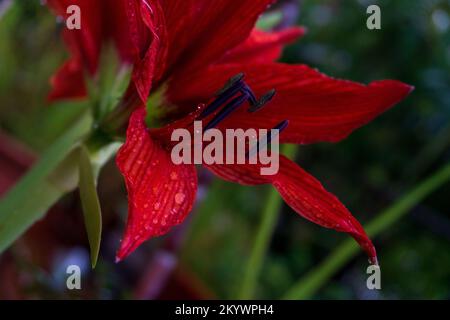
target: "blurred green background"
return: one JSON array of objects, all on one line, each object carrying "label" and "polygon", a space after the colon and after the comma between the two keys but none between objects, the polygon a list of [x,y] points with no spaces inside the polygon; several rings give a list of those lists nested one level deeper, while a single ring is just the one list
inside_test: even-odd
[{"label": "blurred green background", "polygon": [[[306,63],[332,76],[366,83],[379,79],[395,79],[414,85],[417,89],[401,104],[339,144],[322,144],[300,147],[296,160],[340,198],[361,222],[367,223],[450,159],[450,2],[446,0],[378,0],[282,1],[277,8],[285,14],[281,24],[300,24],[308,28],[307,36],[285,50],[284,61],[291,63]],[[200,199],[190,220],[168,237],[150,242],[123,264],[115,266],[113,257],[126,218],[126,200],[124,187],[112,162],[104,170],[99,185],[104,214],[105,231],[99,265],[84,281],[84,290],[73,293],[64,290],[64,265],[70,260],[88,263],[88,248],[77,194],[66,196],[49,215],[0,258],[0,298],[237,298],[247,262],[270,188],[249,188],[214,180],[204,172],[201,176]],[[48,80],[66,56],[55,19],[39,1],[18,0],[8,7],[6,1],[0,1],[0,133],[36,153],[48,146],[86,106],[86,101],[47,105],[45,98],[49,89]],[[450,299],[450,196],[448,183],[374,239],[382,269],[382,291],[366,290],[366,257],[362,254],[349,260],[308,298],[317,299]],[[275,299],[281,297],[306,274],[321,264],[348,236],[321,228],[300,218],[286,206],[282,206],[258,280],[254,298]],[[382,9],[382,29],[371,31],[366,28],[366,7],[377,3]],[[21,146],[13,158],[32,157]],[[0,174],[6,176],[6,168],[0,163]]]}]

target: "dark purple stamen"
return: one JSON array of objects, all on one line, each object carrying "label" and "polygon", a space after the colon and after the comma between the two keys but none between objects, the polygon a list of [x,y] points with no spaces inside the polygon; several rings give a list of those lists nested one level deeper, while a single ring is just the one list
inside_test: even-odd
[{"label": "dark purple stamen", "polygon": [[[273,139],[288,127],[289,123],[289,121],[287,120],[285,120],[281,122],[272,129],[270,130],[268,135],[264,138],[261,140],[266,143],[265,144],[266,146],[271,143]],[[272,131],[272,130],[277,130],[274,134]]]},{"label": "dark purple stamen", "polygon": [[198,120],[202,120],[215,112],[223,106],[229,99],[235,95],[241,90],[242,86],[243,83],[239,83],[241,84],[238,84],[234,87],[230,88],[229,90],[225,92],[210,104],[201,114],[198,118]]},{"label": "dark purple stamen", "polygon": [[216,93],[216,96],[219,96],[223,94],[227,91],[232,88],[238,83],[242,82],[242,81],[245,77],[244,73],[239,73],[228,80],[228,81],[223,88]]},{"label": "dark purple stamen", "polygon": [[[257,145],[247,152],[246,157],[248,159],[254,156],[257,152],[262,150],[266,148],[272,141],[274,138],[287,128],[289,124],[289,120],[285,120],[279,123],[279,124],[269,131],[269,134],[265,136],[258,141]],[[272,130],[277,130],[276,133],[273,133]]]},{"label": "dark purple stamen", "polygon": [[244,85],[241,90],[241,92],[248,94],[249,99],[248,99],[251,104],[254,105],[258,103],[258,101],[255,95],[249,86],[244,83]]},{"label": "dark purple stamen", "polygon": [[246,94],[242,94],[244,95],[239,96],[231,101],[207,124],[204,130],[206,131],[217,126],[220,122],[241,106],[247,99],[248,101],[248,97]]},{"label": "dark purple stamen", "polygon": [[[205,129],[206,130],[214,127],[234,111],[247,100],[251,106],[247,112],[253,113],[259,110],[269,102],[270,102],[276,93],[275,88],[265,94],[258,100],[250,87],[245,83],[244,79],[245,75],[240,73],[230,79],[226,84],[216,95],[216,99],[209,105],[203,111],[197,119],[198,120],[202,120],[214,113],[223,107],[223,108],[208,124]],[[238,93],[242,93],[239,97],[235,98],[229,102],[228,101],[237,95]],[[224,108],[223,106],[227,101],[229,103]]]},{"label": "dark purple stamen", "polygon": [[279,130],[279,134],[280,133],[285,130],[288,126],[289,124],[289,120],[285,120],[281,122],[271,130]]},{"label": "dark purple stamen", "polygon": [[274,88],[263,95],[257,102],[252,104],[253,105],[249,108],[248,112],[253,113],[258,111],[261,109],[268,103],[272,100],[276,93],[276,91]]}]

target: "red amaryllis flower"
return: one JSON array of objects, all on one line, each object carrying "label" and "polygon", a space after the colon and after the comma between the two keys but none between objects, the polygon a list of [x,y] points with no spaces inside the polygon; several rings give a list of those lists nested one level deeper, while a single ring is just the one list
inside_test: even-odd
[{"label": "red amaryllis flower", "polygon": [[[171,160],[171,132],[179,127],[191,129],[192,121],[207,112],[212,114],[202,118],[220,130],[242,128],[285,128],[279,137],[282,143],[306,144],[320,142],[338,142],[406,97],[413,90],[410,86],[391,80],[374,82],[368,85],[330,78],[304,65],[288,65],[274,62],[279,58],[283,46],[302,35],[304,29],[292,28],[279,32],[267,33],[253,29],[257,18],[273,0],[78,0],[84,16],[82,31],[64,30],[64,36],[72,57],[53,79],[54,89],[51,98],[72,97],[84,94],[83,71],[95,76],[101,44],[107,39],[113,40],[124,61],[134,63],[133,82],[124,100],[127,114],[140,105],[130,118],[126,142],[117,155],[117,163],[125,179],[129,198],[129,216],[125,234],[116,259],[123,259],[149,238],[162,235],[184,220],[193,207],[197,186],[197,177],[194,165],[175,165]],[[205,168],[225,180],[247,185],[272,184],[290,207],[303,217],[322,226],[351,234],[368,254],[372,262],[376,264],[376,253],[373,245],[358,222],[335,196],[326,191],[318,181],[290,160],[281,156],[279,173],[273,176],[261,176],[259,165],[210,165]],[[144,121],[146,112],[143,106],[149,94],[157,91],[160,105],[168,107],[178,119],[162,129],[148,129]],[[242,73],[246,75],[245,81],[240,78],[208,105],[201,105],[208,102],[230,77]],[[63,16],[69,1],[48,0],[54,9]]]},{"label": "red amaryllis flower", "polygon": [[[256,19],[272,1],[268,0],[219,1],[199,0],[158,1],[149,2],[155,13],[160,9],[165,22],[162,28],[153,32],[160,35],[162,51],[157,54],[153,90],[165,90],[162,103],[176,109],[178,114],[187,115],[161,129],[147,129],[145,122],[146,110],[140,107],[130,118],[126,142],[119,152],[117,163],[126,181],[129,199],[129,216],[125,234],[116,259],[122,260],[147,239],[165,234],[174,226],[182,222],[192,209],[197,189],[197,177],[194,165],[175,165],[171,160],[171,132],[178,128],[192,129],[192,121],[202,113],[202,118],[220,130],[231,128],[272,128],[289,126],[279,135],[282,143],[308,144],[318,142],[338,142],[406,97],[413,90],[410,86],[391,80],[374,82],[368,85],[330,78],[304,65],[288,65],[274,62],[279,56],[282,46],[302,33],[302,29],[290,29],[281,33],[267,34],[253,29]],[[365,250],[373,263],[377,263],[375,248],[359,223],[336,197],[325,190],[319,182],[293,162],[281,155],[279,174],[261,177],[259,165],[210,165],[204,167],[225,180],[247,185],[272,184],[290,207],[303,217],[322,226],[350,234]],[[209,101],[230,77],[241,73],[246,75],[245,81],[239,78],[207,106],[201,104]]]},{"label": "red amaryllis flower", "polygon": [[157,52],[161,52],[159,46],[160,42],[159,37],[155,32],[160,29],[163,17],[158,15],[162,10],[152,10],[153,7],[158,7],[158,3],[152,3],[152,7],[144,0],[79,0],[75,2],[70,0],[46,0],[51,9],[66,22],[68,18],[67,8],[72,5],[79,6],[81,13],[81,28],[72,30],[64,27],[63,38],[70,52],[70,58],[51,79],[52,89],[48,97],[50,101],[71,98],[86,97],[86,88],[84,80],[85,73],[94,77],[98,70],[102,47],[109,42],[114,44],[123,63],[128,64],[135,64],[132,78],[134,87],[142,100],[146,100],[150,91]]}]

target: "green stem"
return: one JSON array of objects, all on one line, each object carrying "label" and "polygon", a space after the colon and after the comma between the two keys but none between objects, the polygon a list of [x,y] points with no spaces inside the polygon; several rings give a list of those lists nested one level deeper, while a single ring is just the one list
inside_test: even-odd
[{"label": "green stem", "polygon": [[[257,286],[257,282],[261,271],[263,262],[278,219],[278,215],[282,202],[281,198],[276,190],[273,187],[269,192],[266,202],[264,206],[263,216],[257,231],[253,246],[251,250],[250,256],[245,269],[242,285],[238,294],[238,299],[251,299],[254,295]],[[282,153],[289,158],[294,158],[297,150],[296,145],[285,145],[282,149]]]},{"label": "green stem", "polygon": [[[375,237],[398,221],[428,196],[443,185],[450,180],[450,162],[434,174],[421,183],[399,200],[392,206],[380,214],[366,226],[366,231],[370,237]],[[283,298],[291,300],[298,299],[310,299],[325,283],[354,257],[361,251],[353,240],[349,239],[339,246],[335,250],[322,264],[316,267],[302,278],[287,292]]]}]

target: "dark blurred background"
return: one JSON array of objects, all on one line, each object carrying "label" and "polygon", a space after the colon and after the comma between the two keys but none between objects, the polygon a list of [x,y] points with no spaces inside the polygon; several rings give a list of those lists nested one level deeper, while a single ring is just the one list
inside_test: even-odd
[{"label": "dark blurred background", "polygon": [[[317,177],[346,204],[360,221],[366,223],[450,159],[450,0],[332,0],[324,1],[306,0],[302,1],[283,1],[275,8],[283,13],[282,25],[300,24],[308,28],[307,35],[285,51],[284,61],[291,63],[306,63],[332,76],[366,83],[379,79],[395,79],[414,85],[417,89],[401,104],[340,144],[322,144],[300,147],[296,161]],[[89,252],[77,193],[66,196],[53,208],[45,219],[37,224],[9,250],[0,256],[0,298],[58,298],[236,298],[268,191],[267,187],[249,188],[214,180],[206,174],[201,175],[200,199],[190,219],[169,236],[149,242],[123,264],[114,265],[114,256],[126,217],[126,198],[122,181],[112,161],[105,168],[100,178],[99,187],[104,216],[104,234],[99,264],[94,271],[89,271]],[[39,1],[28,0],[4,1],[0,2],[0,195],[33,163],[37,154],[62,133],[85,106],[86,102],[75,102],[49,106],[45,102],[49,78],[66,56],[55,19]],[[381,263],[383,291],[366,290],[366,257],[361,254],[351,260],[313,295],[313,299],[450,299],[450,212],[449,183],[374,239]],[[347,235],[323,229],[300,218],[287,207],[283,205],[257,287],[255,298],[280,298],[303,276],[320,264]],[[65,266],[73,262],[81,265],[85,275],[82,292],[68,292],[65,288]],[[377,3],[382,9],[382,30],[366,29],[366,7]]]}]

